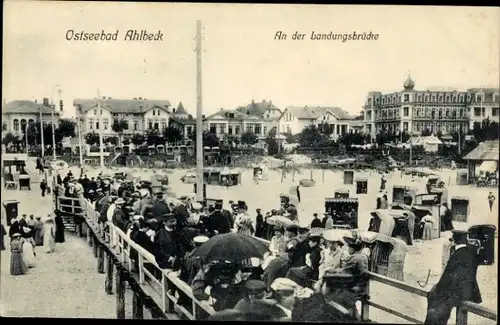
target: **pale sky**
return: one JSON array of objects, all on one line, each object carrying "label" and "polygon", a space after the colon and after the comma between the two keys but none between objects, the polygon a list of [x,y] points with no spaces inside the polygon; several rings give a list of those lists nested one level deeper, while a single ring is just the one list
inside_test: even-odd
[{"label": "pale sky", "polygon": [[[51,96],[53,85],[60,85],[67,113],[73,115],[72,102],[74,98],[95,98],[99,87],[101,96],[124,98],[168,99],[175,107],[180,100],[190,113],[196,114],[196,60],[195,49],[196,20],[201,19],[204,27],[203,54],[203,112],[208,114],[222,108],[231,109],[251,101],[270,100],[281,109],[287,106],[339,106],[353,114],[360,112],[368,91],[376,90],[386,92],[400,91],[409,71],[419,90],[434,87],[449,87],[461,90],[472,87],[499,87],[500,9],[484,7],[353,6],[194,4],[57,2],[14,1],[4,1],[4,24],[3,99],[8,101],[18,99],[33,100]],[[311,31],[318,33],[379,33],[378,41],[349,41],[309,40]],[[117,42],[67,41],[65,37],[67,29],[89,32],[119,32]],[[127,42],[122,39],[128,29],[145,29],[150,33],[163,32],[163,42]],[[273,40],[277,30],[289,34],[286,41]],[[300,41],[290,39],[295,31],[306,34],[306,39]]]}]

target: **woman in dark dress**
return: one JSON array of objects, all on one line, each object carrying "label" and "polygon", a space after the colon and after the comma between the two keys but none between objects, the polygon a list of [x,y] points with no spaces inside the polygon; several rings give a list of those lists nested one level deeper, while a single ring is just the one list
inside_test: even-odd
[{"label": "woman in dark dress", "polygon": [[311,263],[306,262],[307,265],[303,266],[292,267],[288,272],[286,277],[303,287],[310,287],[312,284],[311,280],[318,280],[319,271],[319,267],[321,259],[321,249],[319,245],[321,238],[319,235],[309,237],[308,246],[309,244],[309,262]]},{"label": "woman in dark dress", "polygon": [[58,243],[64,243],[65,241],[64,229],[65,229],[61,213],[59,210],[56,210],[55,215],[56,215],[54,220],[55,220],[56,231],[55,232],[55,242]]}]

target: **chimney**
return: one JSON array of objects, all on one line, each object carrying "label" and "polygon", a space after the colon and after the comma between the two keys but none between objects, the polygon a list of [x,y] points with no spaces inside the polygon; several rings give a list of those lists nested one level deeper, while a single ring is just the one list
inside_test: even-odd
[{"label": "chimney", "polygon": [[49,107],[49,99],[47,98],[43,98],[43,105]]},{"label": "chimney", "polygon": [[[35,98],[34,103],[37,104],[37,100]],[[4,103],[5,105],[5,101],[4,99]]]},{"label": "chimney", "polygon": [[220,108],[220,111],[223,111],[223,108]]},{"label": "chimney", "polygon": [[106,96],[102,96],[102,99],[106,100]]},{"label": "chimney", "polygon": [[172,113],[175,113],[176,109],[174,108],[172,108]]},{"label": "chimney", "polygon": [[133,100],[137,100],[136,96],[135,98],[134,96]]},{"label": "chimney", "polygon": [[142,97],[137,98],[140,100],[142,100]]},{"label": "chimney", "polygon": [[202,114],[202,119],[205,119],[205,114]]},{"label": "chimney", "polygon": [[189,113],[188,118],[192,120],[193,118],[194,117],[190,114]]},{"label": "chimney", "polygon": [[63,110],[63,106],[64,108],[63,104],[63,100],[59,100],[59,105],[61,113]]}]

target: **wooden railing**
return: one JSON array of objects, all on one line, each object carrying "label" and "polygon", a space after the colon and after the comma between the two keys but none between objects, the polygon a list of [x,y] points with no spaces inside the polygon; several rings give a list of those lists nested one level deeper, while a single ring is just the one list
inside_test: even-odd
[{"label": "wooden railing", "polygon": [[[167,269],[161,269],[156,262],[154,256],[129,238],[124,232],[109,222],[104,225],[98,222],[98,213],[94,211],[92,204],[85,200],[83,205],[80,199],[61,197],[57,200],[64,200],[79,201],[86,217],[85,228],[88,242],[94,249],[94,254],[98,259],[97,268],[99,273],[106,273],[106,290],[107,294],[112,294],[113,266],[117,267],[116,278],[117,306],[117,318],[125,318],[124,307],[123,278],[127,278],[134,292],[133,306],[134,318],[143,318],[142,310],[146,304],[154,318],[201,320],[215,313],[214,309],[205,301],[200,301],[195,298],[189,285],[178,278],[177,273]],[[496,321],[497,316],[496,312],[472,302],[465,302],[456,309],[456,325],[467,325],[469,313],[491,320]],[[427,290],[375,273],[370,272],[370,282],[375,282],[407,292],[411,294],[426,298],[428,294]],[[370,306],[386,313],[416,324],[422,324],[423,321],[404,314],[394,309],[389,308],[370,299],[362,302],[361,313],[363,320],[369,321]],[[190,303],[190,308],[186,308],[177,304],[178,297],[175,292],[183,294]],[[137,262],[132,261],[130,254],[134,249],[137,253]],[[137,266],[137,274],[130,272]],[[106,271],[103,270],[106,259]],[[426,311],[422,311],[420,315],[425,315]],[[270,242],[259,238],[266,243]]]}]

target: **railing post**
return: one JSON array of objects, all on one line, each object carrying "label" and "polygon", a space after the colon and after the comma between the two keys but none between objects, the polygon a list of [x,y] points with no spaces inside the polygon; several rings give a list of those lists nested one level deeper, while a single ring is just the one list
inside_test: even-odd
[{"label": "railing post", "polygon": [[96,234],[93,238],[92,242],[93,244],[93,254],[96,259],[98,256],[98,242],[99,244],[97,237],[97,236]]},{"label": "railing post", "polygon": [[138,253],[138,265],[139,271],[138,269],[139,275],[139,283],[140,285],[144,284],[144,258],[142,254],[140,253]]},{"label": "railing post", "polygon": [[144,317],[143,313],[144,311],[144,302],[141,295],[140,295],[136,292],[134,292],[133,297],[133,319],[143,319]]},{"label": "railing post", "polygon": [[457,306],[456,309],[456,324],[459,325],[467,325],[468,321],[468,311],[460,306]]},{"label": "railing post", "polygon": [[86,228],[87,232],[87,241],[89,246],[92,247],[93,244],[92,243],[93,240],[91,227],[87,224]]},{"label": "railing post", "polygon": [[119,263],[117,263],[116,268],[117,266],[116,277],[116,307],[117,319],[125,319],[125,285],[123,279],[123,271],[120,267]]},{"label": "railing post", "polygon": [[[367,300],[363,300],[362,302],[361,311],[361,319],[364,321],[369,321],[369,305]],[[369,296],[370,288],[370,281],[371,283],[370,279],[367,283],[366,290],[365,292],[367,296]]]},{"label": "railing post", "polygon": [[165,273],[163,271],[161,272],[162,276],[162,310],[166,313],[170,313],[171,311],[171,304],[167,295],[168,293],[168,279]]},{"label": "railing post", "polygon": [[103,245],[99,244],[98,251],[97,266],[97,270],[99,274],[104,274],[104,254],[105,254]]},{"label": "railing post", "polygon": [[110,295],[113,294],[113,270],[114,266],[112,254],[107,253],[107,258],[106,276],[105,285],[105,292]]}]

